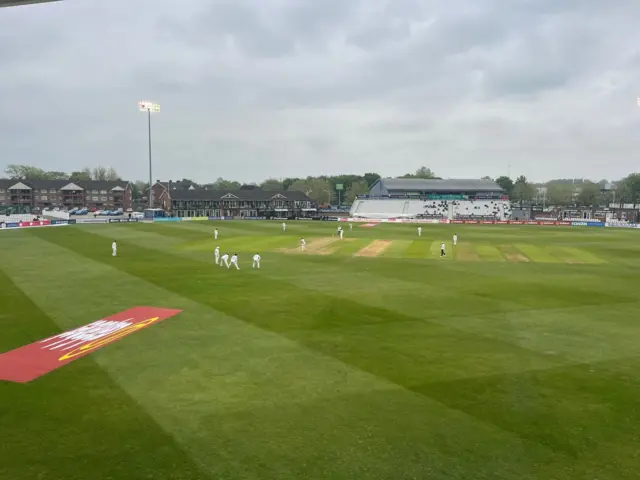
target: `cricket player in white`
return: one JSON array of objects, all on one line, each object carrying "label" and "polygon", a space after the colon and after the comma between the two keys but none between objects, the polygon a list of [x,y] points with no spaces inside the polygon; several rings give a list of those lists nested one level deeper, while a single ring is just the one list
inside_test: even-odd
[{"label": "cricket player in white", "polygon": [[457,241],[458,237],[457,234],[454,234],[453,237],[453,246],[456,246],[457,245]]},{"label": "cricket player in white", "polygon": [[260,269],[260,263],[261,257],[257,252],[253,257],[253,261],[252,268],[256,268]]},{"label": "cricket player in white", "polygon": [[282,223],[282,228],[283,232],[286,232],[286,227],[287,227],[285,222]]},{"label": "cricket player in white", "polygon": [[113,241],[112,246],[112,255],[113,257],[117,256],[117,246],[116,241]]},{"label": "cricket player in white", "polygon": [[343,236],[344,232],[342,228],[340,226],[339,233],[338,231],[341,241],[343,238]]},{"label": "cricket player in white", "polygon": [[219,265],[222,267],[225,266],[228,268],[229,268],[229,255],[225,253],[226,254],[222,255],[221,260]]},{"label": "cricket player in white", "polygon": [[352,230],[353,226],[352,222],[351,224],[350,222],[349,225],[350,230]]},{"label": "cricket player in white", "polygon": [[218,265],[220,261],[220,251],[218,246],[217,245],[214,251],[215,260],[215,264]]},{"label": "cricket player in white", "polygon": [[422,232],[422,228],[420,225],[418,228],[418,236],[421,237]]},{"label": "cricket player in white", "polygon": [[[235,252],[234,254],[231,258],[230,264],[235,266],[237,270],[239,270],[238,261],[238,256]],[[227,265],[227,268],[229,268],[229,265]]]},{"label": "cricket player in white", "polygon": [[304,238],[301,238],[301,244],[300,242],[301,251],[304,251],[306,247],[306,242]]},{"label": "cricket player in white", "polygon": [[218,238],[218,232],[217,227],[214,231],[214,240],[217,240]]},{"label": "cricket player in white", "polygon": [[441,244],[441,252],[440,256],[442,257],[446,256],[445,249],[445,244],[443,241]]}]

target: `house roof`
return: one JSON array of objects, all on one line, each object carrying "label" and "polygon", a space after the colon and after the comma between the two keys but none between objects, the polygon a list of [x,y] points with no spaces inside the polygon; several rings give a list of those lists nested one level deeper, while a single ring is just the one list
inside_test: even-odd
[{"label": "house roof", "polygon": [[172,190],[170,193],[172,200],[228,200],[261,201],[277,200],[279,198],[283,200],[296,201],[310,201],[309,197],[302,192],[290,190],[288,191],[268,191],[257,189],[246,190],[242,189],[236,190],[209,190],[205,189],[185,190]]},{"label": "house roof", "polygon": [[53,189],[60,190],[71,185],[79,187],[82,190],[107,190],[109,191],[119,187],[121,190],[125,190],[130,183],[127,181],[89,181],[53,180],[33,180],[29,181],[25,180],[7,179],[0,179],[0,188],[4,188],[8,189],[18,183],[25,185],[29,188],[36,189]]},{"label": "house roof", "polygon": [[502,188],[492,180],[474,179],[415,179],[411,178],[405,179],[397,179],[388,178],[379,180],[387,190],[400,191],[454,192],[457,191],[502,191]]},{"label": "house roof", "polygon": [[12,190],[31,190],[32,188],[24,183],[19,181],[13,185],[9,185],[9,187],[8,188]]}]

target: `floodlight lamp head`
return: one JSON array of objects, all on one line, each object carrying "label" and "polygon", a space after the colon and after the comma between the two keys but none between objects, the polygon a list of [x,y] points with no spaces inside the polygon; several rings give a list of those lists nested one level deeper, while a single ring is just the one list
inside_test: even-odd
[{"label": "floodlight lamp head", "polygon": [[138,101],[139,110],[142,112],[159,113],[160,111],[160,105],[154,103],[150,101],[140,101],[139,103]]}]

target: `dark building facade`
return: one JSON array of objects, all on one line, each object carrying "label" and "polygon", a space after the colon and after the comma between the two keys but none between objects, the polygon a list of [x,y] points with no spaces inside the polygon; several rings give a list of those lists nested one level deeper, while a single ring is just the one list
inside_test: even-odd
[{"label": "dark building facade", "polygon": [[120,208],[126,210],[132,207],[132,188],[130,183],[126,181],[81,181],[59,180],[35,180],[31,181],[23,180],[0,179],[0,205],[7,207],[18,207],[23,210],[29,209],[47,209],[56,208],[65,209],[78,208],[115,209]]},{"label": "dark building facade", "polygon": [[221,191],[193,188],[174,188],[170,189],[165,187],[164,191],[157,191],[156,201],[158,206],[169,203],[172,215],[180,217],[221,217],[254,218],[258,217],[277,218],[311,217],[316,214],[316,204],[302,192],[294,191],[265,191],[258,188],[227,191]]}]

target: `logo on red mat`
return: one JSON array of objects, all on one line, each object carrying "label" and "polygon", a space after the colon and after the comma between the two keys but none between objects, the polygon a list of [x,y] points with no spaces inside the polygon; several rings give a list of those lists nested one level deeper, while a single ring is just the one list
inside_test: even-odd
[{"label": "logo on red mat", "polygon": [[181,310],[147,307],[136,307],[75,329],[62,333],[0,355],[0,380],[22,383],[27,383],[60,367],[137,331],[159,322],[167,318],[177,315]]}]

